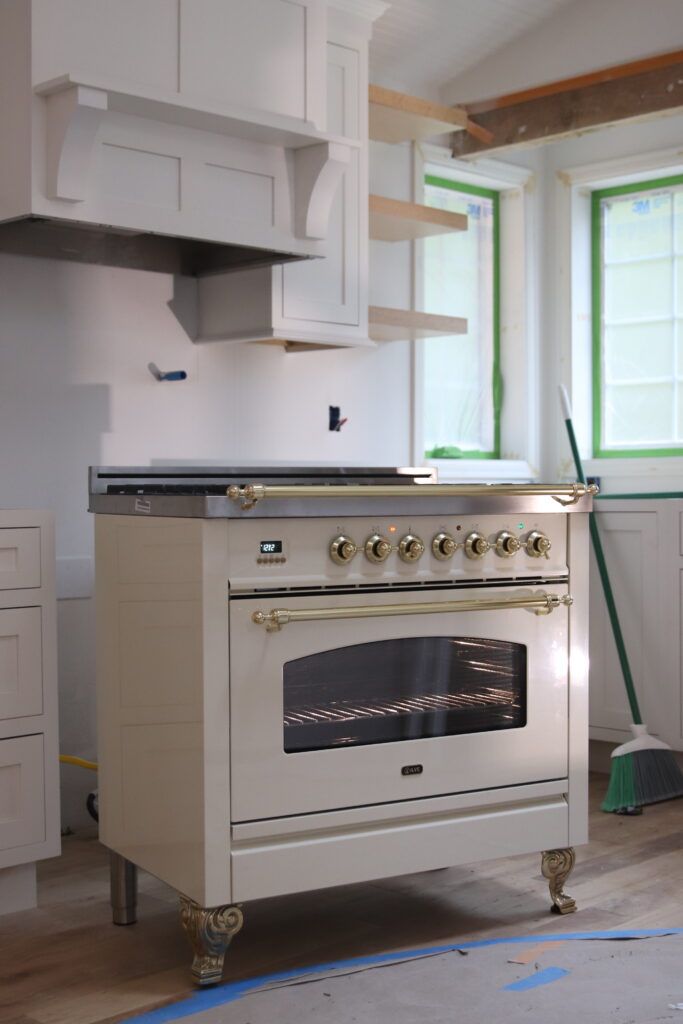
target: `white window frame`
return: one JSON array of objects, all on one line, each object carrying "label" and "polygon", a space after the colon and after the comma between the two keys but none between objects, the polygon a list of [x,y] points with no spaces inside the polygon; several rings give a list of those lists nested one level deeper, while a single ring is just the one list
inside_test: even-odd
[{"label": "white window frame", "polygon": [[[639,478],[653,483],[643,488],[657,490],[680,489],[683,460],[681,456],[644,457],[634,453],[634,457],[592,458],[592,348],[591,195],[595,190],[683,174],[683,159],[679,148],[651,152],[564,169],[557,174],[556,197],[563,253],[560,262],[560,280],[566,280],[566,286],[559,291],[558,322],[564,326],[560,342],[563,383],[571,394],[573,418],[577,441],[586,473],[607,480]],[[574,475],[572,466],[565,475]]]},{"label": "white window frame", "polygon": [[[441,481],[474,482],[530,481],[537,478],[539,461],[538,402],[538,318],[534,275],[530,271],[529,240],[534,238],[536,203],[532,202],[534,175],[530,169],[489,159],[466,161],[454,159],[447,148],[429,144],[414,146],[414,201],[425,203],[424,178],[429,174],[500,191],[500,367],[504,390],[500,421],[501,459],[426,459],[423,432],[424,373],[421,341],[412,341],[412,464],[436,467]],[[423,310],[423,246],[418,241],[414,248],[414,308]]]}]

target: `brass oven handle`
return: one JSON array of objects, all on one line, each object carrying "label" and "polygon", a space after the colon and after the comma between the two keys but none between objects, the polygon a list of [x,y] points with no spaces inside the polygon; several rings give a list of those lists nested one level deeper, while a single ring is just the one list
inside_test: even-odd
[{"label": "brass oven handle", "polygon": [[247,510],[254,507],[258,501],[268,498],[275,499],[360,498],[375,497],[478,497],[494,495],[519,496],[549,496],[562,505],[568,506],[576,503],[584,496],[598,494],[598,487],[593,484],[570,483],[553,485],[541,484],[446,484],[378,485],[307,485],[295,486],[250,484],[242,487],[231,485],[226,492],[230,500],[242,502],[241,508]]},{"label": "brass oven handle", "polygon": [[378,617],[404,615],[521,609],[531,610],[538,615],[547,615],[560,606],[570,606],[574,599],[569,595],[563,596],[542,592],[536,595],[509,598],[464,600],[406,604],[395,604],[295,610],[285,609],[273,609],[269,612],[257,611],[252,614],[252,622],[258,625],[264,625],[268,632],[279,631],[283,625],[291,622]]}]

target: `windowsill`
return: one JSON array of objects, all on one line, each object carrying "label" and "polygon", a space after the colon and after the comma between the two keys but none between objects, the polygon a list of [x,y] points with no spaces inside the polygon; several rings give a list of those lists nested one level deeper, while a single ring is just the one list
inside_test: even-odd
[{"label": "windowsill", "polygon": [[424,464],[437,470],[439,483],[507,483],[528,482],[537,479],[538,474],[525,460],[487,459],[425,459]]},{"label": "windowsill", "polygon": [[655,479],[662,476],[679,475],[683,476],[683,456],[657,457],[636,457],[602,458],[584,458],[583,462],[585,474],[608,477],[639,477]]},{"label": "windowsill", "polygon": [[587,476],[596,477],[600,480],[601,491],[603,495],[626,492],[633,493],[648,493],[677,492],[683,489],[683,457],[661,457],[590,459],[584,460],[584,470]]}]

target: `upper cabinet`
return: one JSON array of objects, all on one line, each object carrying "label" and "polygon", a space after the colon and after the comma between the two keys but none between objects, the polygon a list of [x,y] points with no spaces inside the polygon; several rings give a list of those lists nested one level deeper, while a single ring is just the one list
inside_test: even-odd
[{"label": "upper cabinet", "polygon": [[[356,143],[341,174],[340,185],[331,204],[327,237],[323,245],[324,259],[249,270],[204,278],[199,283],[199,341],[258,341],[280,343],[290,351],[324,347],[374,346],[368,335],[368,146],[367,63],[371,18],[352,15],[329,6],[326,48],[326,125],[332,136]],[[380,13],[384,5],[376,5],[375,15]]]},{"label": "upper cabinet", "polygon": [[[0,132],[4,142],[0,162],[0,248],[68,258],[198,274],[235,266],[324,256],[329,228],[338,236],[339,212],[334,205],[342,178],[350,167],[359,167],[359,133],[352,114],[327,125],[329,52],[325,0],[9,0],[0,3]],[[331,75],[332,107],[336,110],[344,80]],[[168,246],[164,239],[181,239],[183,245]]]}]

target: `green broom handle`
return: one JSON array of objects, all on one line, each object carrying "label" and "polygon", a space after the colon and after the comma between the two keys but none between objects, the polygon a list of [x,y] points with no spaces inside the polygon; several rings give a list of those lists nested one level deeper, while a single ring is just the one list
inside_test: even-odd
[{"label": "green broom handle", "polygon": [[[628,699],[634,724],[642,724],[642,719],[615,602],[595,515],[590,511],[589,516],[590,534],[599,571],[609,616],[622,671]],[[574,431],[568,397],[566,390],[561,385],[560,390],[565,417],[565,422],[579,482],[585,484],[586,482]]]}]

